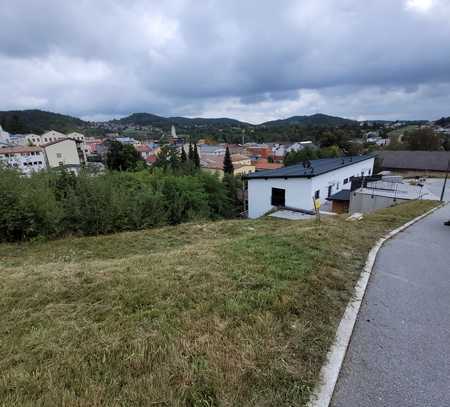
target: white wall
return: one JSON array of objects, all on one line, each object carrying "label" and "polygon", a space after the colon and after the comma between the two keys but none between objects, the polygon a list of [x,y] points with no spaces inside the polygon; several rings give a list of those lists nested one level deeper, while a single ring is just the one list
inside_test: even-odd
[{"label": "white wall", "polygon": [[[331,195],[343,189],[350,189],[351,184],[350,181],[350,177],[365,175],[365,176],[372,175],[374,162],[374,158],[368,160],[353,164],[318,176],[312,178],[312,195],[315,191],[320,190],[320,200],[322,204],[325,203],[328,196],[328,187],[332,186]],[[349,180],[348,184],[344,184],[345,179]],[[304,208],[308,210],[313,208]]]},{"label": "white wall", "polygon": [[77,150],[75,141],[71,139],[65,139],[60,142],[46,146],[45,151],[47,159],[48,166],[51,168],[57,167],[61,165],[80,165],[80,161]]},{"label": "white wall", "polygon": [[286,206],[302,209],[312,206],[312,197],[310,196],[311,186],[311,179],[306,178],[270,179],[248,179],[248,212],[250,218],[258,218],[273,208],[271,202],[272,188],[276,188],[285,189],[285,202]]},{"label": "white wall", "polygon": [[342,189],[350,189],[350,181],[344,185],[344,179],[354,176],[361,176],[363,171],[365,175],[371,175],[373,170],[374,158],[357,163],[317,176],[310,178],[272,178],[248,179],[248,212],[249,218],[257,218],[263,215],[273,208],[271,202],[272,188],[286,189],[285,202],[286,206],[301,209],[310,210],[314,210],[313,198],[316,190],[320,190],[320,200],[322,204],[325,203],[328,195],[328,186],[331,185],[333,194]]},{"label": "white wall", "polygon": [[7,166],[19,170],[26,175],[46,169],[46,163],[44,154],[40,151],[36,151],[25,153],[19,153],[9,154],[9,158],[4,155],[6,154],[2,154],[0,149],[0,161],[4,163]]}]

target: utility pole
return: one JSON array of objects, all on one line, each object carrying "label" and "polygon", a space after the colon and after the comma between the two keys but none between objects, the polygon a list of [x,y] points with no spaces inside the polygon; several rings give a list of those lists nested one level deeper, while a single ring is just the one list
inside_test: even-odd
[{"label": "utility pole", "polygon": [[447,169],[446,173],[442,190],[440,200],[442,203],[444,199],[445,190],[448,177],[448,175],[450,168],[450,159],[448,162]]}]

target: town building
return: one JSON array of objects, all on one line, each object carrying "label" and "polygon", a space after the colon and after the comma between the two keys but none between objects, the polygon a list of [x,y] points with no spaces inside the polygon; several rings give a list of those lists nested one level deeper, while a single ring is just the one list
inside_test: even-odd
[{"label": "town building", "polygon": [[25,135],[25,141],[27,145],[41,146],[48,143],[69,137],[64,134],[53,130],[51,130],[41,135],[33,134],[29,134]]},{"label": "town building", "polygon": [[135,148],[143,159],[145,160],[151,155],[153,155],[153,152],[151,148],[147,145],[142,144],[140,145],[135,146]]},{"label": "town building", "polygon": [[317,148],[312,141],[304,141],[300,142],[297,142],[288,147],[287,146],[286,153],[301,151],[307,148],[311,149],[315,149]]},{"label": "town building", "polygon": [[103,139],[90,138],[86,138],[85,140],[85,144],[87,152],[87,155],[94,155],[98,154],[97,150],[97,146],[103,143]]},{"label": "town building", "polygon": [[[233,164],[234,170],[234,175],[239,176],[245,175],[250,173],[255,172],[255,167],[252,163],[250,157],[240,154],[231,154],[231,159]],[[203,155],[200,160],[201,166],[205,171],[213,173],[217,173],[220,177],[224,177],[223,164],[224,160],[224,156],[208,155]]]},{"label": "town building", "polygon": [[1,125],[0,126],[0,143],[6,144],[10,143],[10,134],[8,132],[4,131]]},{"label": "town building", "polygon": [[270,162],[266,159],[261,158],[257,160],[252,160],[252,165],[256,166],[255,167],[255,171],[272,170],[282,168],[284,165],[281,163]]},{"label": "town building", "polygon": [[450,151],[388,151],[386,150],[379,153],[378,157],[380,161],[381,168],[384,170],[388,170],[403,174],[412,176],[417,175],[438,175],[446,172],[450,161]]},{"label": "town building", "polygon": [[342,189],[350,189],[351,178],[358,176],[367,176],[372,174],[375,158],[371,155],[356,156],[305,161],[303,163],[274,170],[260,171],[246,176],[248,184],[248,217],[257,218],[278,207],[285,207],[299,210],[310,211],[314,210],[314,206]]},{"label": "town building", "polygon": [[14,147],[10,147],[0,148],[0,163],[7,167],[19,170],[24,174],[27,175],[43,170],[47,168],[44,152],[41,147],[31,146],[16,146]]},{"label": "town building", "polygon": [[42,145],[45,153],[47,168],[57,168],[62,167],[72,171],[78,173],[82,164],[85,164],[83,151],[81,149],[81,143],[73,139],[65,138],[66,139],[61,139]]},{"label": "town building", "polygon": [[134,146],[139,144],[139,142],[133,138],[129,137],[117,137],[114,139],[122,144],[127,145],[132,145]]}]

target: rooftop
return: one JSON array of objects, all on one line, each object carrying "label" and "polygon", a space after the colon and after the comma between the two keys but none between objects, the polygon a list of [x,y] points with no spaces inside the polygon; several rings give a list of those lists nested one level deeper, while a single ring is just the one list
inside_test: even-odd
[{"label": "rooftop", "polygon": [[379,155],[382,161],[382,167],[390,169],[417,170],[446,171],[448,163],[450,159],[450,151],[382,151]]},{"label": "rooftop", "polygon": [[21,153],[38,152],[42,151],[42,148],[33,146],[19,146],[15,147],[12,147],[0,148],[0,154],[8,154]]},{"label": "rooftop", "polygon": [[327,198],[326,199],[330,201],[349,201],[350,199],[350,195],[351,191],[348,189],[345,189],[341,190]]},{"label": "rooftop", "polygon": [[373,155],[364,155],[360,156],[355,156],[334,158],[320,159],[309,161],[309,166],[305,166],[302,164],[298,164],[278,169],[272,170],[260,171],[246,176],[247,179],[272,178],[309,178],[358,163],[364,161],[375,158]]}]

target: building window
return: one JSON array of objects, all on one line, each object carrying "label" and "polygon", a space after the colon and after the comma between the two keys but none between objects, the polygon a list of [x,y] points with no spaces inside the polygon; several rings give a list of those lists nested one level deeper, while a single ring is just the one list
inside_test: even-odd
[{"label": "building window", "polygon": [[61,153],[57,153],[56,156],[57,158],[61,158],[62,156],[62,154]]},{"label": "building window", "polygon": [[369,168],[368,175],[372,174],[371,173],[371,170]]},{"label": "building window", "polygon": [[320,190],[316,190],[314,196],[315,199],[319,199],[320,197]]},{"label": "building window", "polygon": [[349,181],[348,177],[347,179],[346,177],[343,182],[344,185],[348,183]]},{"label": "building window", "polygon": [[340,184],[338,181],[336,185],[336,190],[339,190],[340,186]]},{"label": "building window", "polygon": [[364,171],[361,171],[361,176],[364,176]]}]

